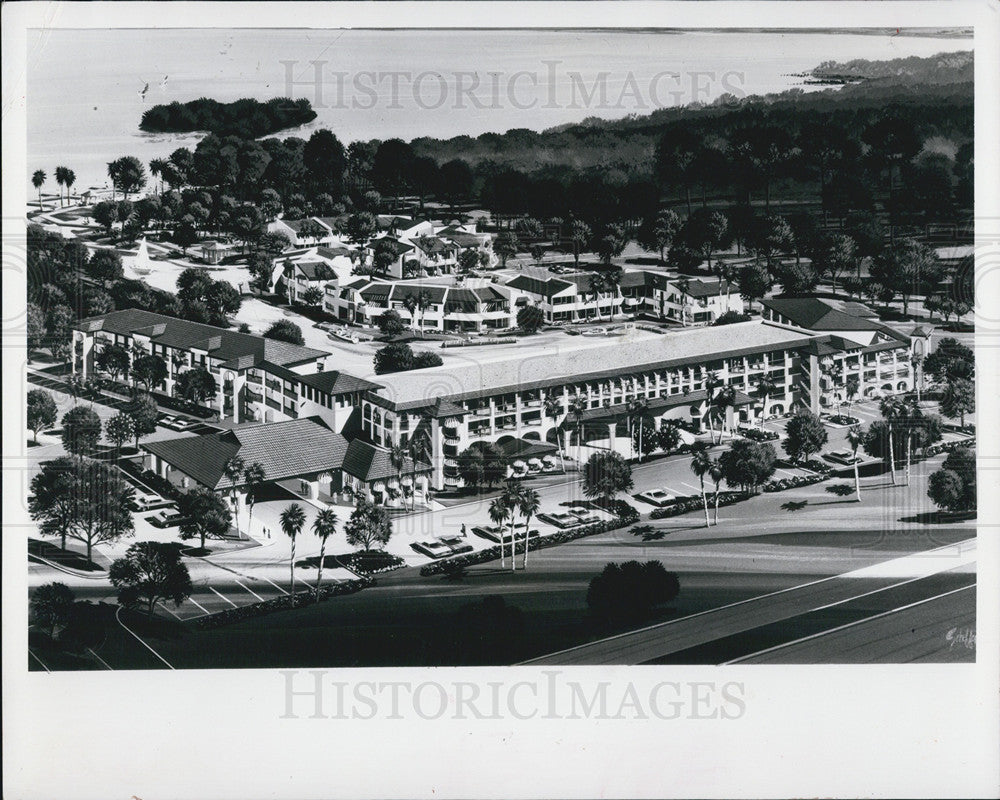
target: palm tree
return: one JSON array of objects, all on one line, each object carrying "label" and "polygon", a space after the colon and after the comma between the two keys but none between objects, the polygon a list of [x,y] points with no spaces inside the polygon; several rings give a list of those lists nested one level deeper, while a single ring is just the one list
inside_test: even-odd
[{"label": "palm tree", "polygon": [[[543,412],[545,416],[555,421],[562,415],[562,404],[558,398],[550,395],[546,395],[543,402]],[[565,474],[565,469],[563,448],[563,444],[557,429],[556,436],[561,467]]]},{"label": "palm tree", "polygon": [[861,488],[857,458],[858,451],[864,439],[863,431],[860,425],[854,425],[847,431],[847,440],[852,449],[852,454],[856,493],[858,502],[861,502]]},{"label": "palm tree", "polygon": [[[515,531],[516,519],[515,512],[519,508],[524,492],[524,488],[519,480],[511,478],[507,480],[504,488],[500,496],[504,503],[505,507],[509,509],[510,515],[511,550],[512,571],[516,571],[516,538]],[[501,539],[501,549],[503,544]]]},{"label": "palm tree", "polygon": [[736,396],[736,389],[731,386],[725,386],[721,391],[716,394],[713,405],[720,417],[719,442],[721,444],[724,428],[728,427],[727,422],[727,409],[735,406]]},{"label": "palm tree", "polygon": [[409,294],[404,297],[403,304],[404,308],[409,312],[411,321],[411,328],[416,328],[416,312],[418,305],[417,299],[413,294]]},{"label": "palm tree", "polygon": [[770,396],[774,394],[777,388],[775,383],[765,376],[758,383],[756,389],[757,396],[761,398],[760,429],[763,430],[766,413],[767,402]]},{"label": "palm tree", "polygon": [[65,184],[65,175],[68,168],[61,166],[57,166],[54,172],[56,182],[60,188],[59,193],[59,199],[60,207],[63,207],[63,201],[62,188]]},{"label": "palm tree", "polygon": [[168,168],[167,160],[162,159],[152,159],[149,163],[150,172],[152,176],[160,179],[160,188],[159,193],[162,194],[163,190],[163,182],[162,177],[166,172]]},{"label": "palm tree", "polygon": [[233,507],[234,518],[237,534],[240,535],[240,529],[238,516],[239,494],[237,486],[241,481],[245,474],[245,464],[243,459],[239,455],[234,455],[227,460],[223,466],[223,472],[230,482],[229,492],[230,496],[230,501]]},{"label": "palm tree", "polygon": [[526,570],[530,530],[530,520],[539,510],[541,502],[539,492],[532,488],[524,488],[518,502],[518,507],[525,520],[525,546],[522,563],[522,568]]},{"label": "palm tree", "polygon": [[404,510],[406,506],[405,496],[402,490],[402,482],[401,484],[403,470],[405,466],[406,450],[403,445],[398,443],[390,443],[389,455],[391,464],[396,471],[397,477],[397,482],[399,486]]},{"label": "palm tree", "polygon": [[713,415],[712,411],[715,394],[716,389],[722,385],[722,381],[716,371],[712,371],[707,374],[705,381],[707,417],[710,430],[711,437],[714,441],[714,436]]},{"label": "palm tree", "polygon": [[489,508],[489,515],[492,522],[496,525],[500,532],[500,541],[501,569],[505,568],[505,551],[503,545],[503,531],[504,525],[510,512],[501,495],[491,501]]},{"label": "palm tree", "polygon": [[291,548],[290,571],[290,593],[294,595],[294,577],[295,557],[296,537],[301,531],[305,522],[305,513],[301,505],[297,503],[292,503],[281,512],[280,519],[280,525],[284,533],[290,538]]},{"label": "palm tree", "polygon": [[858,395],[860,388],[860,381],[856,378],[852,377],[847,380],[845,386],[845,398],[847,402],[848,412],[850,412],[854,400]]},{"label": "palm tree", "polygon": [[922,371],[922,366],[925,360],[925,355],[914,352],[910,354],[909,358],[913,371],[913,383],[916,391],[917,403],[921,402],[921,387],[923,374]]},{"label": "palm tree", "polygon": [[575,421],[577,436],[577,462],[580,463],[582,459],[583,431],[583,427],[582,422],[584,413],[587,408],[587,403],[585,399],[579,395],[575,395],[570,401],[569,406],[569,413],[573,415]]},{"label": "palm tree", "polygon": [[45,210],[42,204],[41,188],[47,178],[46,173],[42,170],[36,170],[32,176],[32,183],[38,193],[39,210],[41,211]]},{"label": "palm tree", "polygon": [[[648,407],[648,401],[644,398],[637,398],[629,402],[628,406],[630,423],[634,425],[633,419],[638,421],[638,460],[641,464],[643,455],[643,435],[644,417]],[[630,441],[633,448],[635,448],[634,436],[633,438],[630,431]]]},{"label": "palm tree", "polygon": [[699,476],[701,489],[700,489],[704,507],[706,527],[710,526],[709,514],[707,496],[705,490],[705,475],[708,474],[712,466],[712,460],[708,451],[708,445],[702,441],[696,441],[692,446],[692,450],[693,456],[691,464],[691,468],[695,475]]},{"label": "palm tree", "polygon": [[420,327],[421,339],[424,335],[424,316],[426,309],[432,305],[432,300],[430,292],[426,289],[422,289],[419,293],[417,299],[417,306],[420,312]]},{"label": "palm tree", "polygon": [[712,459],[710,463],[709,474],[715,484],[714,499],[714,524],[718,526],[719,499],[721,484],[724,477],[724,472],[721,462],[717,459]]},{"label": "palm tree", "polygon": [[75,173],[72,169],[66,168],[64,175],[64,181],[66,188],[67,204],[70,204],[70,192],[71,188],[75,182],[76,177]]},{"label": "palm tree", "polygon": [[248,533],[250,532],[253,508],[256,502],[257,497],[257,493],[264,482],[266,477],[264,467],[258,462],[253,462],[244,469],[244,481],[246,488],[246,503],[248,510]]},{"label": "palm tree", "polygon": [[902,416],[904,412],[901,401],[893,397],[886,397],[880,403],[880,412],[887,423],[888,431],[889,461],[892,485],[896,486],[896,479],[893,434],[893,427],[895,422]]},{"label": "palm tree", "polygon": [[316,598],[319,599],[319,595],[325,556],[325,549],[328,537],[335,533],[338,522],[337,514],[330,508],[324,508],[319,511],[312,525],[313,531],[321,541],[321,547],[319,555],[318,572],[316,587]]}]

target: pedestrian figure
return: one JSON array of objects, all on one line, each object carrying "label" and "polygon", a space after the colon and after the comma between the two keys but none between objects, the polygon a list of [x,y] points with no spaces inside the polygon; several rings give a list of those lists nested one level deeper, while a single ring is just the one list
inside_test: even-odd
[{"label": "pedestrian figure", "polygon": [[463,523],[461,529],[461,534],[463,539],[467,537],[467,533],[466,524]]}]

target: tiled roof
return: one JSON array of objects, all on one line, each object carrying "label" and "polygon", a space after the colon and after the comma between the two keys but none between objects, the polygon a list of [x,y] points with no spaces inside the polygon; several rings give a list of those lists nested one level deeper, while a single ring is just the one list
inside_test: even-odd
[{"label": "tiled roof", "polygon": [[796,325],[813,330],[881,330],[884,326],[875,319],[865,316],[858,316],[833,307],[828,301],[813,297],[802,298],[766,298],[761,300],[762,305],[773,310]]},{"label": "tiled roof", "polygon": [[[389,451],[375,446],[360,439],[355,439],[348,445],[342,466],[342,470],[366,483],[378,480],[384,480],[395,477],[400,473],[392,463]],[[405,476],[414,472],[414,463],[411,458],[405,457],[401,475]],[[432,467],[426,463],[417,461],[416,466],[416,473],[423,473],[431,471]]]},{"label": "tiled roof", "polygon": [[238,455],[246,465],[257,462],[263,466],[267,480],[272,481],[338,469],[342,466],[348,446],[343,436],[330,430],[319,418],[311,417],[274,423],[242,425],[213,435],[187,437],[143,443],[143,448],[160,457],[199,483],[213,489],[227,489],[233,484],[223,471],[228,458]]},{"label": "tiled roof", "polygon": [[481,236],[461,231],[456,231],[443,234],[455,244],[463,248],[481,247],[483,244],[483,240]]},{"label": "tiled roof", "polygon": [[397,256],[404,254],[413,250],[412,246],[401,241],[388,236],[373,240],[369,246],[373,250],[376,246],[387,247]]},{"label": "tiled roof", "polygon": [[150,337],[152,342],[174,348],[206,350],[212,357],[225,362],[233,362],[244,357],[253,357],[256,364],[266,361],[282,366],[304,363],[329,355],[327,352],[208,325],[180,319],[140,309],[123,309],[100,316],[82,320],[74,326],[77,330],[92,332],[100,330],[122,335],[136,334]]},{"label": "tiled roof", "polygon": [[302,274],[307,281],[330,280],[336,278],[336,274],[325,261],[301,261],[299,262],[292,262],[295,271]]},{"label": "tiled roof", "polygon": [[550,298],[554,295],[571,288],[575,285],[562,279],[550,278],[546,280],[527,275],[518,275],[507,283],[508,286],[533,294]]},{"label": "tiled roof", "polygon": [[[725,294],[727,290],[737,290],[736,284],[730,284],[724,280],[703,281],[699,279],[689,279],[684,293],[688,296],[697,299],[701,299],[712,296],[718,296],[720,293]],[[677,280],[671,282],[680,290],[682,290]]]},{"label": "tiled roof", "polygon": [[700,363],[739,355],[802,347],[814,338],[809,332],[755,320],[726,326],[684,329],[657,336],[617,337],[560,349],[556,342],[545,352],[499,357],[492,361],[485,352],[475,362],[461,363],[378,376],[386,388],[380,394],[398,409],[425,408],[447,385],[449,397],[456,400],[478,397],[504,391],[514,391],[617,376],[630,370],[645,370]]},{"label": "tiled roof", "polygon": [[325,371],[304,375],[298,375],[297,379],[302,383],[329,394],[337,395],[381,388],[381,384],[371,382],[337,370],[323,370]]}]

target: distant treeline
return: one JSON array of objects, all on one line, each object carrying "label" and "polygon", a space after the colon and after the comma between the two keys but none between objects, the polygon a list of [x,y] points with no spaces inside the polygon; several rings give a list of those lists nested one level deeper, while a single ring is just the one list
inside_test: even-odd
[{"label": "distant treeline", "polygon": [[154,106],[143,114],[140,127],[143,131],[158,133],[181,133],[202,131],[223,135],[234,135],[249,138],[257,138],[310,122],[318,116],[307,99],[274,98],[266,102],[246,98],[225,104],[207,97],[184,103],[176,102]]},{"label": "distant treeline", "polygon": [[822,119],[854,137],[876,114],[887,112],[914,120],[924,139],[939,135],[960,143],[972,139],[973,66],[971,53],[950,53],[928,58],[908,58],[885,62],[853,61],[845,65],[827,61],[811,73],[817,80],[835,76],[858,83],[809,93],[797,88],[762,97],[722,96],[710,105],[696,103],[613,120],[592,118],[540,132],[524,129],[447,139],[417,138],[411,144],[418,155],[434,158],[440,164],[459,158],[473,167],[486,163],[541,177],[591,170],[604,172],[615,170],[631,178],[644,178],[654,173],[656,144],[666,131],[684,129],[711,140],[728,140],[735,130],[767,117],[769,125],[781,125],[794,137],[802,126]]}]

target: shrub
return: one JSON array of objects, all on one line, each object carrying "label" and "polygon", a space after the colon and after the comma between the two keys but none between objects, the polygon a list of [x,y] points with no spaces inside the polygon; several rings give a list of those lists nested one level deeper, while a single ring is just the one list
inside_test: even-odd
[{"label": "shrub", "polygon": [[830,493],[841,497],[848,496],[854,493],[855,489],[851,485],[840,483],[838,484],[832,484],[825,487],[825,490]]}]

